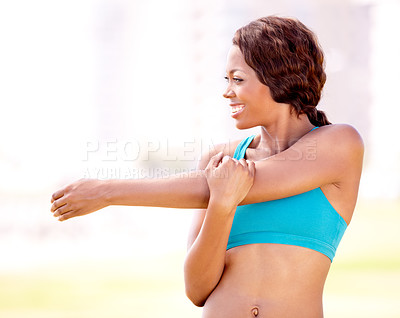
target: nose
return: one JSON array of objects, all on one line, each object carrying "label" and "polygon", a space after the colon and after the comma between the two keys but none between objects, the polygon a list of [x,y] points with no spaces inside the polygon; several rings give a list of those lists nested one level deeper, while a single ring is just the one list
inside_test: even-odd
[{"label": "nose", "polygon": [[235,94],[230,85],[229,84],[223,94],[223,97],[226,98],[231,98],[235,96]]}]

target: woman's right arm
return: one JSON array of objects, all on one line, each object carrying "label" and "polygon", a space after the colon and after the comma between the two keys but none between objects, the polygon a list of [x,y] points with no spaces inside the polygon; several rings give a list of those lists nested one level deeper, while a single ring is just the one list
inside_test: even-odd
[{"label": "woman's right arm", "polygon": [[205,217],[199,233],[193,244],[188,251],[185,261],[184,268],[185,289],[187,297],[197,306],[203,306],[208,297],[217,285],[222,275],[224,269],[226,248],[236,207],[237,206],[226,206],[222,204],[222,200],[211,202],[205,213]]},{"label": "woman's right arm", "polygon": [[[197,306],[203,306],[208,297],[215,288],[220,280],[224,270],[226,249],[230,231],[237,205],[241,202],[246,195],[253,184],[255,169],[254,162],[249,162],[243,159],[239,161],[228,157],[223,158],[221,153],[212,157],[205,170],[206,177],[210,190],[210,198],[207,210],[199,212],[200,214],[196,215],[189,238],[189,250],[185,262],[184,270],[186,293],[189,299]],[[219,164],[221,158],[223,162]]]}]

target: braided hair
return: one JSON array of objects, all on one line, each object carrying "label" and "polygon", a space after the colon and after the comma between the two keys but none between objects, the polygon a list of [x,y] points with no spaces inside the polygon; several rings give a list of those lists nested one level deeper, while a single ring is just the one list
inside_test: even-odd
[{"label": "braided hair", "polygon": [[238,46],[242,53],[247,64],[255,71],[260,82],[269,87],[273,98],[275,102],[290,104],[297,115],[306,114],[311,123],[316,126],[322,126],[331,124],[324,112],[316,109],[318,103],[320,99],[322,90],[326,80],[326,75],[324,71],[324,54],[314,33],[298,20],[291,18],[285,18],[274,16],[268,16],[254,21],[236,31],[233,40],[233,44]]}]

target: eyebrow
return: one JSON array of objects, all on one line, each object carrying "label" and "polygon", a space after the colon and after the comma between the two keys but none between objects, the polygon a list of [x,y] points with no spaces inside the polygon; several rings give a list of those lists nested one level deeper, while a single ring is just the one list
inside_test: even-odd
[{"label": "eyebrow", "polygon": [[229,74],[231,74],[237,71],[243,72],[244,74],[244,70],[240,69],[233,69],[228,72],[227,70],[228,75]]}]

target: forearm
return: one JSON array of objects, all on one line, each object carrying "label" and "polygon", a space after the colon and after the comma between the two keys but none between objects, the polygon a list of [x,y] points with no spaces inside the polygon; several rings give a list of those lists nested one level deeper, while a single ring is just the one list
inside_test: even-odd
[{"label": "forearm", "polygon": [[193,303],[198,306],[203,306],[206,300],[218,283],[224,270],[226,249],[234,215],[237,206],[223,206],[220,200],[209,199],[210,201],[206,214],[202,228],[196,240],[190,249],[186,258],[184,267],[186,294]]},{"label": "forearm", "polygon": [[104,184],[104,194],[108,205],[146,206],[177,208],[207,208],[209,197],[209,188],[205,177],[203,171],[200,170],[184,174],[171,175],[167,178],[147,179],[123,180],[106,180]]}]

